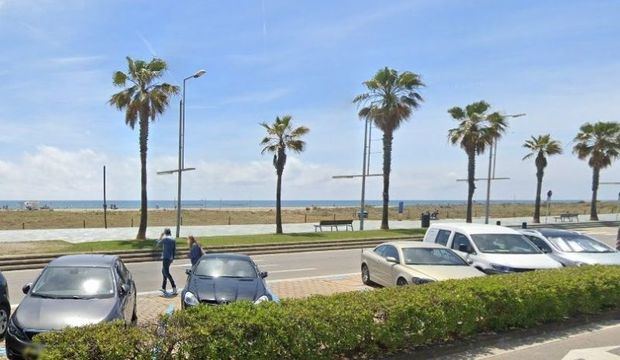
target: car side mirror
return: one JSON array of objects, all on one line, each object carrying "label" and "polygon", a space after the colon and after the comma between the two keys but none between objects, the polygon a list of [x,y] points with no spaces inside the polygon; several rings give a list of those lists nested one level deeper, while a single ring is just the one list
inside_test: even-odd
[{"label": "car side mirror", "polygon": [[268,272],[264,271],[262,272],[260,272],[260,277],[262,278],[266,278],[268,276]]},{"label": "car side mirror", "polygon": [[32,283],[28,283],[26,284],[22,287],[22,291],[24,294],[28,294],[32,286]]},{"label": "car side mirror", "polygon": [[188,269],[185,270],[186,275],[191,275],[192,271],[189,267]]},{"label": "car side mirror", "polygon": [[549,253],[548,249],[547,249],[543,247],[539,247],[539,248],[542,252],[546,254]]},{"label": "car side mirror", "polygon": [[386,260],[387,262],[396,263],[397,265],[398,261],[395,257],[389,256],[387,258],[386,256]]},{"label": "car side mirror", "polygon": [[469,253],[470,251],[469,252],[469,247],[465,244],[459,244],[458,248],[460,250],[458,251]]},{"label": "car side mirror", "polygon": [[126,284],[122,284],[120,288],[121,290],[121,294],[126,294],[130,292],[130,286]]},{"label": "car side mirror", "polygon": [[469,265],[472,265],[473,264],[473,260],[471,258],[467,258],[466,261]]}]

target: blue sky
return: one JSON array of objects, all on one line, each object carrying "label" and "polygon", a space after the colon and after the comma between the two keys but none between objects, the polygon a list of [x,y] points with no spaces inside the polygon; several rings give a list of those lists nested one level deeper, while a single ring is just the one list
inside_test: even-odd
[{"label": "blue sky", "polygon": [[[0,199],[92,199],[100,197],[100,167],[107,163],[112,199],[137,199],[139,193],[137,133],[125,126],[122,114],[105,103],[116,90],[111,83],[111,72],[125,69],[125,56],[147,59],[156,56],[167,60],[171,69],[165,80],[174,83],[204,67],[208,75],[188,82],[186,164],[199,170],[186,176],[186,199],[273,199],[275,176],[269,157],[260,157],[261,128],[256,124],[290,113],[297,123],[310,127],[307,152],[291,157],[285,173],[284,199],[358,199],[359,180],[331,180],[331,175],[360,172],[363,127],[350,100],[363,90],[361,84],[383,66],[420,73],[428,86],[421,91],[426,102],[395,135],[392,189],[392,199],[465,199],[467,185],[454,181],[466,174],[466,158],[462,150],[447,143],[447,130],[455,125],[445,110],[483,99],[504,113],[527,113],[527,117],[515,119],[499,146],[497,175],[512,179],[495,185],[492,196],[497,199],[531,199],[535,189],[534,163],[521,161],[521,143],[531,135],[549,132],[566,146],[564,155],[550,160],[545,185],[561,199],[589,199],[591,171],[570,153],[570,144],[580,124],[587,121],[618,121],[620,54],[619,1],[275,1],[128,1],[70,0],[57,1],[45,0],[0,0],[0,181]],[[175,178],[155,175],[155,171],[175,167],[178,99],[174,99],[171,108],[151,128],[149,160],[149,192],[152,199],[173,199]],[[376,130],[371,168],[380,171],[380,133]],[[620,164],[602,172],[603,181],[620,180]],[[367,196],[378,200],[381,192],[379,181],[372,179]],[[616,199],[619,187],[601,187],[601,198]],[[485,156],[479,158],[478,175],[485,175]],[[478,200],[485,196],[482,184],[475,195]]]}]

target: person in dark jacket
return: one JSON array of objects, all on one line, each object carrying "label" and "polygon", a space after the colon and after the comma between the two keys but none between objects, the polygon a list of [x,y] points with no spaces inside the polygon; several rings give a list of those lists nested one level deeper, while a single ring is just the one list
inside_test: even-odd
[{"label": "person in dark jacket", "polygon": [[203,254],[204,256],[204,252],[203,250],[194,237],[194,236],[190,235],[189,237],[188,235],[188,246],[190,250],[189,252],[189,256],[191,263],[193,267],[198,261]]},{"label": "person in dark jacket", "polygon": [[163,278],[162,287],[160,290],[164,296],[168,294],[166,290],[167,282],[169,280],[172,287],[172,291],[171,295],[177,295],[177,290],[176,285],[170,273],[170,266],[173,262],[176,250],[176,241],[172,238],[170,229],[166,228],[160,236],[159,240],[157,241],[157,245],[162,247],[162,272]]}]

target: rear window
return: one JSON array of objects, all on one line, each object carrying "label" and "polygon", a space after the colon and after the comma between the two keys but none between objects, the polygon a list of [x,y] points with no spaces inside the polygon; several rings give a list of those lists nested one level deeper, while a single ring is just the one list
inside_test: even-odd
[{"label": "rear window", "polygon": [[451,232],[452,231],[444,230],[439,230],[439,231],[435,240],[435,243],[445,246],[447,245]]}]

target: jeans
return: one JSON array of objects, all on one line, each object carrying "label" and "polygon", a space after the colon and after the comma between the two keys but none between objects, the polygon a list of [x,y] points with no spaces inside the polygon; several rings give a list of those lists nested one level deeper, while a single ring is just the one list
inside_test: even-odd
[{"label": "jeans", "polygon": [[163,278],[162,289],[164,289],[165,290],[167,285],[167,281],[170,280],[170,283],[173,288],[176,288],[175,282],[170,273],[170,266],[173,260],[171,259],[163,259],[162,264],[162,272]]}]

